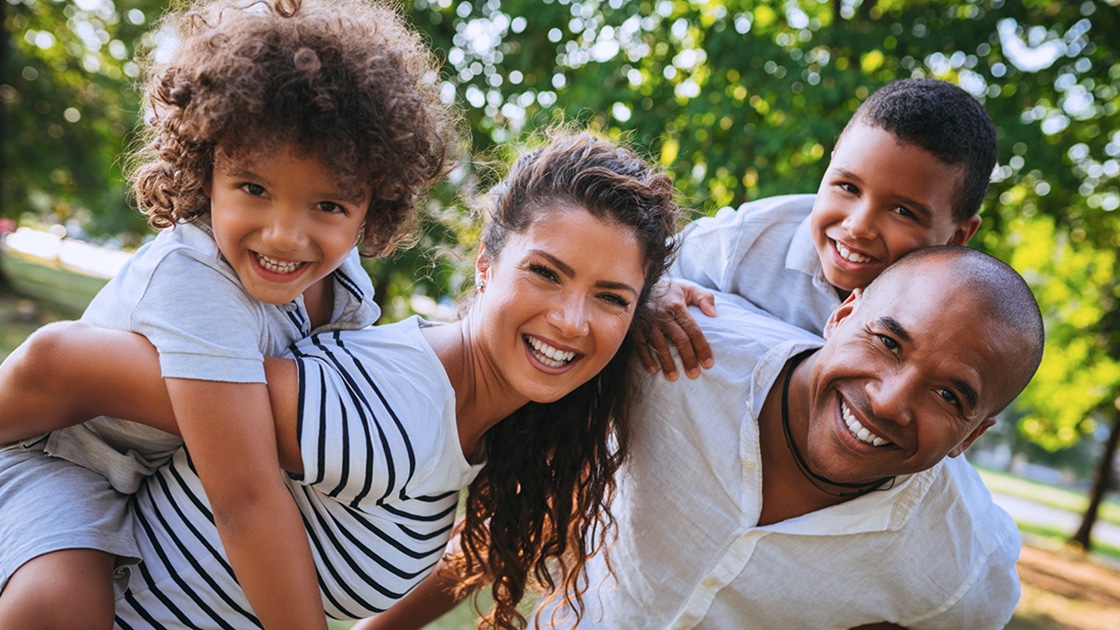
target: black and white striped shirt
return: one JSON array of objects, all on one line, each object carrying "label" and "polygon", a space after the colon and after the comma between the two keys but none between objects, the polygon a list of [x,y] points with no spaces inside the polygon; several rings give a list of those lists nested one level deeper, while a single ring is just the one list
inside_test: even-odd
[{"label": "black and white striped shirt", "polygon": [[[317,569],[326,614],[335,618],[358,618],[382,611],[413,588],[440,559],[454,519],[459,490],[472,480],[481,466],[468,464],[461,451],[456,427],[454,392],[440,362],[420,332],[421,320],[414,318],[397,324],[316,335],[297,343],[293,350],[299,365],[299,436],[305,475],[286,481],[303,516]],[[118,628],[252,628],[260,626],[235,579],[222,548],[204,492],[186,452],[182,450],[150,479],[133,500],[136,533],[143,557],[125,597],[117,605]]]}]

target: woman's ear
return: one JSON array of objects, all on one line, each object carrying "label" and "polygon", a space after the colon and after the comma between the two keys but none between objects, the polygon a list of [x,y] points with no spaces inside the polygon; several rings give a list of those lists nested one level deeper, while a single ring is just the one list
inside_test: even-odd
[{"label": "woman's ear", "polygon": [[485,244],[480,244],[479,248],[479,252],[476,259],[476,273],[475,282],[476,288],[480,293],[484,291],[487,282],[489,278],[489,273],[491,266],[491,258],[485,247]]}]

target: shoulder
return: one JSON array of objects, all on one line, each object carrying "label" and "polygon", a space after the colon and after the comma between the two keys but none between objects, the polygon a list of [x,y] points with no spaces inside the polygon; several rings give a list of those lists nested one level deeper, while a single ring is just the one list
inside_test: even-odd
[{"label": "shoulder", "polygon": [[795,194],[769,197],[741,204],[735,212],[745,221],[751,221],[771,223],[799,223],[810,214],[815,200],[815,194]]}]

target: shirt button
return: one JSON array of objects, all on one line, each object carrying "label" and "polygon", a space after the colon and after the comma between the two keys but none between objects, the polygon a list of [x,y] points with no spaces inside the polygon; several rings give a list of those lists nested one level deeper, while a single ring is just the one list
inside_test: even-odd
[{"label": "shirt button", "polygon": [[719,586],[718,582],[713,578],[706,578],[702,583],[703,587],[710,590],[716,590]]},{"label": "shirt button", "polygon": [[757,463],[753,460],[747,460],[743,463],[747,469],[754,469]]}]

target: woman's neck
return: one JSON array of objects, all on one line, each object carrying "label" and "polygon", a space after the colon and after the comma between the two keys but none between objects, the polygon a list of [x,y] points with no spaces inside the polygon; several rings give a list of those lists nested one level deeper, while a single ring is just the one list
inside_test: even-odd
[{"label": "woman's neck", "polygon": [[456,415],[460,442],[464,455],[470,458],[477,449],[483,436],[489,429],[529,401],[511,390],[478,342],[479,336],[468,315],[456,324],[427,327],[423,332],[441,362],[455,392],[456,404]]}]

